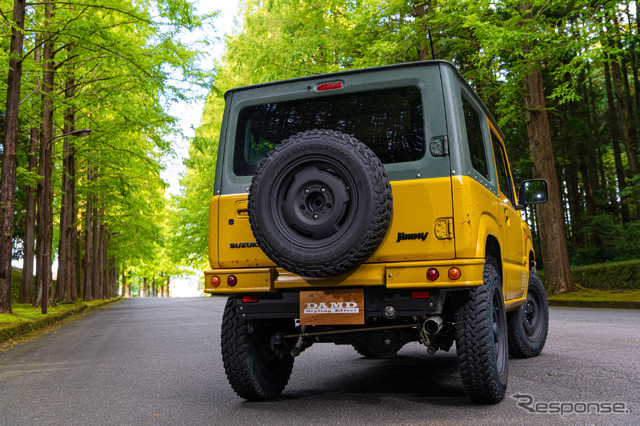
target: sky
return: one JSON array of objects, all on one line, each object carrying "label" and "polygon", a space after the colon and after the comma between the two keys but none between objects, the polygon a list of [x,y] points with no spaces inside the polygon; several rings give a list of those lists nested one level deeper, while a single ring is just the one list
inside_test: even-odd
[{"label": "sky", "polygon": [[[183,160],[187,158],[190,138],[195,135],[194,129],[201,124],[201,119],[204,108],[204,97],[199,99],[194,99],[189,102],[179,102],[169,106],[169,113],[179,119],[179,127],[182,133],[173,137],[173,145],[176,153],[175,157],[166,159],[166,170],[160,175],[169,185],[169,193],[176,195],[180,192],[179,182],[180,176],[185,170]],[[214,36],[216,41],[212,47],[210,55],[204,57],[201,64],[211,69],[215,60],[220,60],[224,52],[224,35],[231,33],[234,27],[234,22],[238,9],[238,0],[196,0],[192,2],[200,14],[219,11],[213,22],[214,34],[204,34],[200,31],[182,34],[182,41],[186,43],[196,43],[207,36]],[[175,280],[172,284],[172,296],[177,297],[197,296],[202,294],[199,285],[202,275],[202,271],[196,271],[195,275],[185,278]],[[198,90],[199,95],[206,96],[207,90]]]},{"label": "sky", "polygon": [[[193,90],[199,95],[198,99],[194,98],[187,102],[178,102],[168,106],[169,114],[178,118],[180,134],[176,135],[172,140],[176,156],[172,158],[167,158],[165,163],[168,168],[160,176],[170,185],[169,192],[176,196],[180,190],[179,183],[180,176],[184,171],[183,160],[188,156],[189,140],[195,133],[194,129],[200,125],[204,104],[204,97],[207,93],[206,89],[186,86],[186,88]],[[209,55],[205,55],[201,60],[201,65],[211,71],[215,60],[220,60],[224,52],[224,36],[232,32],[234,28],[234,23],[238,10],[238,0],[194,0],[192,2],[200,14],[218,11],[218,15],[213,19],[213,35],[210,27],[204,31],[184,32],[181,38],[183,42],[196,44],[205,38],[211,38],[215,40]]]}]

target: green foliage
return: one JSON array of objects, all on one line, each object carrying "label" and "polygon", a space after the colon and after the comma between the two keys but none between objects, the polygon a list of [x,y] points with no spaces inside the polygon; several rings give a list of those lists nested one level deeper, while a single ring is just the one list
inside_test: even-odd
[{"label": "green foliage", "polygon": [[11,275],[11,293],[12,301],[16,301],[19,299],[21,286],[22,272],[21,270],[16,268],[12,268]]},{"label": "green foliage", "polygon": [[[5,326],[28,322],[42,318],[43,318],[41,307],[34,307],[30,304],[13,304],[13,314],[0,314],[0,328]],[[48,312],[46,316],[53,317],[57,316],[66,312],[66,311],[78,309],[83,303],[77,303],[75,304],[61,304],[54,307],[49,307]]]},{"label": "green foliage", "polygon": [[[585,266],[577,266],[571,268],[574,279],[579,288],[584,289],[599,289],[603,290],[622,289],[631,289],[640,290],[640,261],[636,260],[630,261],[594,264]],[[540,277],[544,283],[544,271],[537,271]],[[545,287],[548,294],[552,294],[550,291],[545,282]]]},{"label": "green foliage", "polygon": [[173,200],[171,235],[171,259],[175,262],[179,262],[188,266],[201,269],[205,268],[208,250],[208,204],[213,192],[218,143],[224,106],[224,97],[214,90],[206,103],[203,118],[203,124],[198,128],[189,148],[189,157],[185,162],[187,169],[180,182],[183,192]]},{"label": "green foliage", "polygon": [[[86,222],[87,207],[91,201],[100,226],[101,237],[107,241],[108,258],[114,258],[121,271],[128,268],[151,275],[179,273],[182,262],[173,262],[169,252],[171,211],[166,195],[167,185],[160,177],[165,157],[174,154],[169,135],[176,134],[176,119],[165,111],[167,104],[190,95],[184,88],[185,82],[204,83],[210,76],[196,65],[201,52],[180,42],[177,34],[206,26],[213,15],[199,16],[187,0],[162,0],[147,2],[124,0],[80,0],[71,3],[57,2],[50,28],[55,55],[55,77],[51,99],[54,108],[53,171],[53,253],[57,251],[59,237],[57,233],[60,224],[63,145],[70,142],[75,154],[75,200],[78,211],[75,226],[82,241],[92,229]],[[34,187],[42,178],[37,172],[27,170],[30,128],[41,129],[42,87],[43,63],[35,57],[41,52],[43,40],[43,3],[28,3],[27,8],[21,102],[21,138],[18,149],[16,216],[16,253],[20,252],[25,226],[26,187]],[[0,62],[5,77],[0,82],[0,100],[4,105],[6,93],[6,69],[10,30],[11,2],[2,0],[0,4],[5,12],[5,24],[0,31]],[[64,133],[81,127],[93,130],[88,138],[58,137]],[[73,123],[68,121],[67,114],[72,114]],[[82,243],[82,256],[88,256]],[[207,39],[200,44],[206,48]]]},{"label": "green foliage", "polygon": [[549,303],[558,306],[596,307],[618,309],[640,309],[640,290],[604,290],[582,289],[574,292],[548,296]]},{"label": "green foliage", "polygon": [[640,261],[623,262],[606,264],[597,264],[572,268],[572,272],[576,283],[583,287],[593,289],[635,289],[640,290]]},{"label": "green foliage", "polygon": [[640,223],[634,222],[624,225],[617,222],[612,215],[604,214],[593,217],[586,217],[584,227],[578,230],[577,234],[587,238],[596,232],[600,240],[598,245],[592,244],[582,247],[576,247],[570,239],[569,243],[569,248],[572,261],[576,265],[584,265],[605,262],[613,262],[640,258]]},{"label": "green foliage", "polygon": [[[533,173],[525,119],[524,96],[524,78],[534,66],[541,68],[559,177],[566,214],[571,264],[583,264],[606,260],[615,261],[640,257],[640,238],[638,224],[640,220],[640,177],[631,175],[629,157],[638,152],[627,152],[620,140],[613,140],[613,126],[627,125],[632,136],[640,130],[633,58],[638,49],[639,38],[637,16],[627,12],[629,2],[594,3],[581,0],[569,4],[539,0],[525,2],[482,0],[459,0],[443,2],[354,0],[301,1],[297,0],[246,0],[241,7],[242,29],[227,38],[225,55],[218,69],[202,119],[203,123],[191,144],[186,173],[182,180],[184,191],[175,201],[174,253],[192,266],[206,265],[207,207],[213,188],[217,146],[224,103],[222,92],[233,87],[326,72],[411,61],[430,57],[426,30],[431,29],[437,58],[452,61],[498,118],[505,135],[515,182],[531,178]],[[611,124],[603,66],[608,61],[617,61],[627,79],[629,98],[623,106],[637,117],[635,122]],[[631,215],[629,222],[624,219],[621,201],[626,202]],[[619,179],[621,175],[631,179],[625,190]],[[587,212],[587,196],[592,197],[593,209]],[[615,158],[616,143],[622,148],[619,160]],[[587,193],[585,180],[589,180],[591,194]]]}]

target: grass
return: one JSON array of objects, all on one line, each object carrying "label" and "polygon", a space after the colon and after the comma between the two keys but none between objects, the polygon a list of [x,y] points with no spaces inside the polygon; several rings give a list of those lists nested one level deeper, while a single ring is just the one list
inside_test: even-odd
[{"label": "grass", "polygon": [[0,327],[4,327],[25,322],[37,320],[48,317],[55,317],[68,312],[81,309],[83,305],[90,307],[102,304],[106,301],[99,299],[89,302],[77,301],[76,303],[64,304],[59,304],[54,307],[49,306],[47,310],[47,314],[43,316],[41,307],[34,307],[30,304],[12,304],[13,314],[0,314]]},{"label": "grass", "polygon": [[580,288],[579,291],[549,296],[548,300],[561,301],[596,302],[640,302],[640,290],[635,289],[629,290],[614,290],[594,289]]},{"label": "grass", "polygon": [[42,315],[42,307],[34,307],[30,304],[12,304],[13,314],[0,314],[0,326],[4,326],[39,319],[48,316],[55,316],[73,309],[79,309],[82,305],[81,301],[73,304],[60,304],[55,307],[48,307],[46,315]]}]

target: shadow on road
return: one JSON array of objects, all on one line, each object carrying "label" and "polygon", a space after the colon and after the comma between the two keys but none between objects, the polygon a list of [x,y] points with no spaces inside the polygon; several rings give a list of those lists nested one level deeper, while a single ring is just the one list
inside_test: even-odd
[{"label": "shadow on road", "polygon": [[383,399],[389,398],[422,402],[432,405],[466,406],[471,404],[464,394],[454,351],[430,357],[426,356],[401,355],[392,359],[369,359],[356,355],[353,360],[341,363],[339,374],[332,374],[320,368],[316,369],[317,377],[311,372],[307,374],[294,367],[295,385],[285,390],[282,396],[266,403],[246,403],[241,405],[247,408],[273,410],[290,407],[290,402],[301,403],[324,402],[323,406],[327,403],[335,402],[377,405]]}]

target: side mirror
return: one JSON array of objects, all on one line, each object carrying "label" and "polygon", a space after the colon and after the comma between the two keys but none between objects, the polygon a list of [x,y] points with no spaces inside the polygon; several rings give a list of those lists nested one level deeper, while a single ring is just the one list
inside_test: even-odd
[{"label": "side mirror", "polygon": [[521,183],[519,191],[519,200],[520,204],[525,206],[530,205],[546,203],[548,200],[548,189],[546,180],[542,179],[533,179],[531,180],[526,180]]}]

